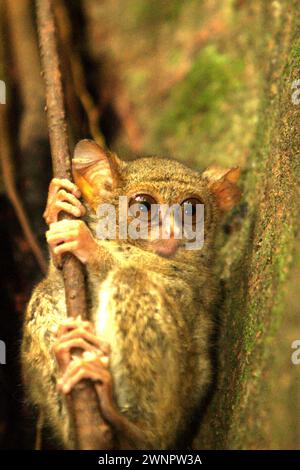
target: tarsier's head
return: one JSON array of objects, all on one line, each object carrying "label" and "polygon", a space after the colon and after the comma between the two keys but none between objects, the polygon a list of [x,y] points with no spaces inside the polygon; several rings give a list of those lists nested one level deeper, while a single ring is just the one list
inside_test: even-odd
[{"label": "tarsier's head", "polygon": [[[191,170],[177,161],[153,157],[142,158],[131,162],[125,162],[97,145],[93,140],[82,140],[76,146],[72,163],[73,175],[94,220],[102,219],[101,227],[110,228],[110,238],[118,239],[118,243],[131,244],[161,256],[175,258],[182,257],[183,249],[188,260],[193,258],[193,252],[207,251],[214,239],[217,222],[221,214],[231,209],[240,198],[240,191],[236,185],[240,172],[238,168],[226,169],[212,167],[201,173]],[[93,229],[99,237],[99,232],[94,224]],[[108,222],[108,211],[111,217]]]}]

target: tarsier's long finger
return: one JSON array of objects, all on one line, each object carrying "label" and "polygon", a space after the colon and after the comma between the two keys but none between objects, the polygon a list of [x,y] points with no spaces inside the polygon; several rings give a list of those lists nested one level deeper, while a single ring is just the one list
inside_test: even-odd
[{"label": "tarsier's long finger", "polygon": [[85,229],[86,228],[87,228],[84,222],[80,220],[67,220],[65,219],[60,221],[54,222],[49,225],[49,229],[46,233],[46,237],[52,236],[62,236],[67,233],[71,233],[78,238],[81,234],[83,230],[83,225]]},{"label": "tarsier's long finger", "polygon": [[61,238],[61,241],[65,241],[67,237],[73,237],[78,238],[83,235],[87,235],[88,229],[84,221],[78,220],[67,220],[63,220],[51,223],[47,232],[46,230],[46,238],[53,241],[55,237],[57,239]]},{"label": "tarsier's long finger", "polygon": [[72,358],[71,353],[72,349],[80,349],[84,351],[91,351],[89,352],[95,351],[95,347],[83,339],[81,338],[74,338],[67,341],[62,341],[58,340],[58,342],[54,345],[53,350],[57,361],[59,366],[63,368],[70,363]]},{"label": "tarsier's long finger", "polygon": [[91,322],[87,321],[83,321],[79,315],[78,317],[74,318],[67,318],[61,322],[57,329],[55,333],[57,337],[59,337],[72,330],[73,329],[79,328],[79,327],[91,332],[93,331],[93,326]]},{"label": "tarsier's long finger", "polygon": [[67,349],[62,348],[59,344],[55,344],[53,347],[53,352],[55,356],[57,362],[60,369],[64,371],[70,362],[71,360],[71,355],[69,350]]},{"label": "tarsier's long finger", "polygon": [[69,242],[63,243],[62,244],[57,246],[54,248],[53,249],[54,254],[56,255],[60,255],[64,253],[69,252],[75,251],[78,247],[78,241],[73,241]]},{"label": "tarsier's long finger", "polygon": [[106,356],[102,358],[95,355],[90,359],[80,359],[76,358],[75,360],[71,362],[62,378],[58,382],[58,388],[64,393],[69,393],[74,386],[83,379],[89,379],[94,381],[107,382],[111,377],[109,372],[103,367],[107,360]]},{"label": "tarsier's long finger", "polygon": [[106,383],[109,379],[110,373],[107,368],[109,364],[109,360],[108,356],[94,350],[92,351],[84,351],[81,357],[73,357],[67,369],[62,377],[62,381],[67,381],[83,367],[94,371],[95,372],[99,372],[99,380]]},{"label": "tarsier's long finger", "polygon": [[53,178],[50,183],[49,188],[49,195],[53,197],[60,189],[65,189],[73,194],[78,198],[82,195],[79,189],[74,183],[67,179],[63,178]]},{"label": "tarsier's long finger", "polygon": [[67,383],[63,383],[63,384],[58,383],[58,389],[62,391],[62,392],[66,394],[70,392],[74,386],[82,380],[85,379],[89,379],[95,381],[99,380],[99,377],[97,373],[88,369],[87,367],[82,367]]},{"label": "tarsier's long finger", "polygon": [[97,348],[104,354],[109,354],[110,350],[110,348],[108,344],[103,342],[92,332],[80,327],[71,330],[60,337],[61,341],[67,341],[71,340],[75,338],[81,338],[87,341],[93,346]]},{"label": "tarsier's long finger", "polygon": [[59,243],[73,241],[77,239],[78,237],[78,232],[74,230],[55,232],[52,230],[50,230],[46,232],[46,239],[48,244],[52,246],[57,244]]},{"label": "tarsier's long finger", "polygon": [[77,348],[81,349],[84,351],[94,351],[96,347],[92,345],[87,341],[82,338],[72,338],[72,339],[64,341],[59,342],[56,352],[59,352],[60,350],[65,351],[70,351]]},{"label": "tarsier's long finger", "polygon": [[[73,197],[78,198],[82,195],[79,189],[75,184],[70,181],[66,179],[61,179],[55,178],[52,179],[49,187],[47,203],[46,209],[43,215],[47,223],[49,224],[57,219],[57,208],[54,207],[55,201],[57,199],[63,199],[64,194],[64,190],[69,191],[69,194],[72,193]],[[60,196],[58,198],[58,192],[61,192]]]},{"label": "tarsier's long finger", "polygon": [[70,203],[59,200],[55,202],[54,203],[53,212],[59,213],[59,212],[63,211],[67,213],[76,217],[79,217],[85,214],[85,210],[84,208],[82,209],[71,204]]},{"label": "tarsier's long finger", "polygon": [[58,214],[62,211],[63,211],[75,217],[80,217],[78,216],[84,215],[84,210],[82,211],[77,207],[74,206],[69,203],[55,200],[51,205],[45,212],[44,214],[44,218],[46,222],[49,226],[53,223],[57,222],[58,218]]},{"label": "tarsier's long finger", "polygon": [[82,214],[86,213],[85,212],[85,208],[78,198],[71,193],[68,192],[63,189],[60,189],[57,194],[57,200],[68,202],[73,205],[79,208],[80,209]]}]

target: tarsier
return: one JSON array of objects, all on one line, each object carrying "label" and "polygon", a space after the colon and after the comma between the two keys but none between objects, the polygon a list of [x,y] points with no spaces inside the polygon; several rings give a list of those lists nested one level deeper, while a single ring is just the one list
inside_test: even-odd
[{"label": "tarsier", "polygon": [[[216,284],[213,272],[214,242],[222,213],[231,209],[239,199],[240,192],[236,184],[239,174],[239,168],[225,169],[213,167],[201,173],[194,171],[175,161],[153,157],[143,158],[130,162],[121,161],[116,155],[103,150],[94,141],[82,140],[76,146],[72,167],[75,184],[65,179],[52,179],[44,218],[49,226],[46,235],[51,254],[48,275],[35,289],[27,309],[22,347],[22,361],[30,400],[42,410],[53,430],[66,448],[74,448],[74,437],[64,398],[80,380],[88,378],[94,382],[102,415],[116,435],[119,448],[154,449],[182,448],[194,417],[211,381],[212,369],[209,351],[211,334],[213,326],[212,307],[215,298]],[[151,204],[158,203],[188,205],[205,204],[204,245],[200,250],[185,250],[184,240],[175,240],[171,229],[170,239],[133,239],[99,240],[96,235],[97,219],[97,207],[102,203],[115,204],[117,211],[119,195],[128,196],[130,220],[130,206],[136,202],[151,221]],[[67,319],[60,257],[66,252],[71,252],[86,265],[89,320]],[[83,220],[57,220],[61,210]],[[81,359],[72,355],[73,348],[80,348],[83,352]]]}]

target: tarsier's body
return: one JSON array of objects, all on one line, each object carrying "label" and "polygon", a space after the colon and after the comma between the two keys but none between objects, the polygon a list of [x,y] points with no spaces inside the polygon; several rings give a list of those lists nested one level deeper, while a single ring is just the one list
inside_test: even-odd
[{"label": "tarsier's body", "polygon": [[[84,222],[76,221],[56,222],[59,211],[63,209],[78,217],[85,211],[78,199],[79,193],[75,185],[56,179],[50,188],[45,220],[51,225],[47,237],[55,264],[51,260],[48,276],[35,289],[27,310],[22,351],[24,371],[31,401],[42,409],[50,424],[67,449],[74,447],[73,436],[63,396],[82,378],[94,379],[102,414],[117,435],[120,448],[175,448],[183,445],[182,437],[187,435],[195,414],[211,380],[211,367],[209,355],[209,340],[212,327],[211,308],[215,295],[215,290],[212,270],[214,240],[220,213],[232,207],[239,194],[235,184],[238,177],[238,170],[208,170],[201,175],[174,161],[148,158],[125,164],[112,155],[107,155],[92,142],[81,141],[73,164],[75,180],[83,195],[86,211]],[[96,207],[103,202],[117,204],[119,195],[125,195],[138,201],[145,200],[145,194],[157,202],[171,205],[193,198],[205,205],[205,241],[202,250],[185,250],[182,241],[167,240],[100,240],[96,238]],[[91,324],[78,320],[66,320],[66,312],[62,274],[57,266],[61,253],[71,251],[86,265],[89,308]],[[85,352],[82,360],[72,358],[71,349],[81,347]]]}]

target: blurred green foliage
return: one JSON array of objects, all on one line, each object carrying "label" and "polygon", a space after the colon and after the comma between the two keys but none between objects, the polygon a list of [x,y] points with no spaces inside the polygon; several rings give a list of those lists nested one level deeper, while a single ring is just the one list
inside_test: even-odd
[{"label": "blurred green foliage", "polygon": [[[191,135],[197,134],[197,145],[201,136],[209,140],[214,138],[228,126],[228,121],[219,118],[224,106],[238,90],[245,86],[245,82],[240,78],[243,70],[243,62],[218,51],[214,45],[208,45],[199,52],[194,61],[191,69],[185,79],[177,84],[171,91],[165,106],[157,123],[156,138],[160,143],[176,134],[177,139],[187,143]],[[191,146],[194,143],[190,141]]]}]

